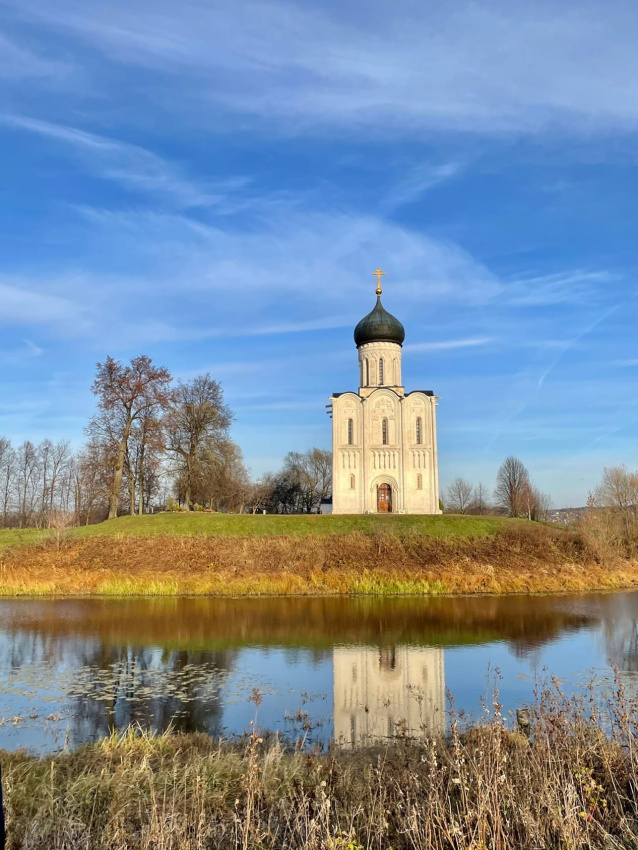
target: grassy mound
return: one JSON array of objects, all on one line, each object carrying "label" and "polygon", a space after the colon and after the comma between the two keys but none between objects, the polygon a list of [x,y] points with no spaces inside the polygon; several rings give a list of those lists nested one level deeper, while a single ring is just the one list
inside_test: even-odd
[{"label": "grassy mound", "polygon": [[[138,525],[135,519],[102,524],[65,539],[47,539],[35,544],[7,547],[0,557],[0,595],[217,595],[221,596],[358,594],[365,595],[413,595],[453,593],[512,593],[580,591],[638,586],[638,564],[622,561],[603,565],[576,532],[526,522],[462,517],[400,517],[379,520],[375,517],[335,518],[343,532],[335,533],[330,518],[283,517],[298,533],[225,534],[227,517],[178,517],[178,525],[170,515]],[[117,529],[142,527],[155,530],[151,535],[113,533]],[[342,520],[367,523],[366,531],[349,530]],[[309,533],[308,520],[314,520],[323,533]],[[255,530],[257,517],[229,518],[252,521],[245,526]],[[177,528],[201,531],[188,535],[169,532]],[[279,518],[273,517],[269,529],[275,527]],[[471,536],[470,529],[478,528],[480,533]]]},{"label": "grassy mound", "polygon": [[[457,537],[462,538],[491,536],[508,524],[526,524],[521,520],[510,520],[498,517],[390,515],[386,516],[370,515],[325,516],[315,515],[259,515],[211,514],[196,512],[169,512],[152,515],[125,516],[98,524],[68,530],[63,537],[70,539],[82,539],[88,537],[147,537],[160,535],[186,537],[264,537],[281,536],[310,537],[352,533],[373,534],[381,533],[402,537],[409,533],[416,533],[439,538]],[[30,529],[20,530],[0,530],[0,548],[21,543],[30,543],[55,537],[55,532]]]}]

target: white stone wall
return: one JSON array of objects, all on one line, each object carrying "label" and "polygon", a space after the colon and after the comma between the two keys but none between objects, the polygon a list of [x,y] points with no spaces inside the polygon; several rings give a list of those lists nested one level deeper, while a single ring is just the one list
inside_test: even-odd
[{"label": "white stone wall", "polygon": [[[333,429],[333,513],[377,513],[377,487],[387,483],[392,489],[392,513],[440,514],[436,441],[436,403],[435,398],[419,391],[404,396],[393,388],[375,387],[364,394],[349,392],[332,399]],[[383,442],[384,426],[388,442]]]},{"label": "white stone wall", "polygon": [[401,371],[401,356],[402,350],[399,344],[388,342],[372,342],[362,345],[358,348],[359,362],[359,395],[368,395],[374,388],[385,386],[395,388],[399,394],[403,394]]},{"label": "white stone wall", "polygon": [[[363,513],[363,466],[364,448],[363,437],[364,433],[362,399],[356,393],[346,393],[333,400],[333,513]],[[350,433],[349,422],[352,422],[350,435]]]}]

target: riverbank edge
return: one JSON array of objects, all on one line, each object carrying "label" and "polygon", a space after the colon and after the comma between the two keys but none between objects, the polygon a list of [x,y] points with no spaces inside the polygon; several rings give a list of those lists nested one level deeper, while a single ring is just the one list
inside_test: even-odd
[{"label": "riverbank edge", "polygon": [[492,536],[441,538],[414,533],[404,535],[360,533],[299,537],[286,535],[262,537],[155,536],[151,537],[92,537],[79,540],[53,540],[6,548],[0,555],[0,597],[32,597],[213,596],[220,597],[307,596],[436,596],[596,592],[638,588],[638,562],[616,557],[604,561],[590,549],[577,532],[543,526],[508,526]]}]

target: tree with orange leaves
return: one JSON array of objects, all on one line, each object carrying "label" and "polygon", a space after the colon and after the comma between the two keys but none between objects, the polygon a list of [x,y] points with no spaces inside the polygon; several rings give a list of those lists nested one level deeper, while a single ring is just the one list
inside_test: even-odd
[{"label": "tree with orange leaves", "polygon": [[171,376],[167,368],[155,366],[147,355],[131,359],[130,364],[125,365],[109,356],[104,363],[98,363],[96,376],[91,389],[98,400],[98,411],[91,421],[88,430],[90,434],[106,436],[112,448],[112,477],[109,489],[109,519],[116,518],[128,443],[134,425],[152,413],[158,413],[167,409],[171,402]]}]

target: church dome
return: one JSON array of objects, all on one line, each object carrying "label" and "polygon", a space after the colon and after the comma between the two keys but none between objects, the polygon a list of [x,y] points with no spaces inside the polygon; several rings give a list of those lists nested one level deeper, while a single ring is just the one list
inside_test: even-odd
[{"label": "church dome", "polygon": [[357,347],[366,343],[378,341],[391,342],[402,345],[405,338],[405,331],[401,322],[385,310],[378,295],[376,304],[373,310],[358,323],[354,332],[354,340]]}]

